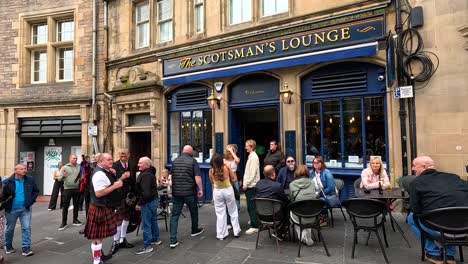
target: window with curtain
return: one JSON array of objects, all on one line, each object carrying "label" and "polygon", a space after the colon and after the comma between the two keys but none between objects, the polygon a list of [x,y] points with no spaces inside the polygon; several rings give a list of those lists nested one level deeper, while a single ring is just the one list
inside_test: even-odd
[{"label": "window with curtain", "polygon": [[149,5],[148,1],[146,1],[136,5],[135,10],[135,47],[138,48],[148,47],[149,45],[150,34],[149,27]]},{"label": "window with curtain", "polygon": [[205,0],[195,0],[194,6],[195,10],[194,15],[195,13],[195,28],[196,32],[203,32],[204,30],[204,10],[203,1]]},{"label": "window with curtain", "polygon": [[262,16],[268,16],[288,11],[288,1],[290,0],[262,0]]},{"label": "window with curtain", "polygon": [[158,18],[159,42],[163,42],[172,40],[172,20],[173,16],[172,11],[172,0],[161,0],[157,2],[158,8],[157,16]]},{"label": "window with curtain", "polygon": [[229,0],[229,20],[230,24],[236,24],[244,22],[249,21],[252,19],[252,1],[250,0]]}]

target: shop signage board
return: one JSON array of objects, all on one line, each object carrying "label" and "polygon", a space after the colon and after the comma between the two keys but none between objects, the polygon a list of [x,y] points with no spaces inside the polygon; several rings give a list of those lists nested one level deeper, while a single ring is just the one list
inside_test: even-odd
[{"label": "shop signage board", "polygon": [[53,178],[53,174],[54,170],[58,168],[58,164],[62,159],[62,147],[58,146],[45,146],[44,149],[44,173],[43,177],[44,181],[44,195],[50,195],[52,192],[54,182]]}]

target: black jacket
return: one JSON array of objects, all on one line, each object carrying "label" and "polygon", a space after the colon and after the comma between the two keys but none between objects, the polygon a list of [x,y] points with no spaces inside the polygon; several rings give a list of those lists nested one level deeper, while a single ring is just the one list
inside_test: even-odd
[{"label": "black jacket", "polygon": [[[131,160],[127,161],[128,170],[130,173],[130,177],[124,180],[123,183],[124,184],[122,188],[123,198],[126,198],[126,194],[131,191],[134,191],[134,189],[136,181],[136,177],[137,167],[135,162]],[[119,179],[126,171],[119,160],[118,160],[113,163],[113,167],[116,171],[116,179]]]},{"label": "black jacket", "polygon": [[142,205],[149,203],[158,198],[157,186],[156,182],[156,178],[151,169],[149,168],[139,174],[136,185],[136,191],[139,203],[137,204]]},{"label": "black jacket", "polygon": [[[26,175],[23,177],[24,181],[24,195],[25,197],[24,206],[27,210],[34,204],[39,193],[39,190],[35,182],[33,177]],[[6,200],[9,196],[13,197],[8,201],[6,203],[5,208],[6,212],[11,212],[12,208],[13,200],[15,194],[16,188],[15,178],[15,174],[14,174],[2,182],[4,183],[3,190],[2,201]]]},{"label": "black jacket", "polygon": [[285,165],[285,159],[284,155],[281,151],[277,150],[275,152],[271,152],[271,150],[269,150],[264,160],[264,166],[268,165],[272,165],[275,169],[277,175],[279,171],[282,167],[286,166]]},{"label": "black jacket", "polygon": [[445,207],[468,206],[468,183],[456,175],[448,173],[440,172],[434,169],[426,169],[421,175],[417,176],[415,180],[411,182],[409,191],[410,197],[410,208],[413,213],[421,213],[436,209]]},{"label": "black jacket", "polygon": [[196,183],[195,176],[201,176],[199,172],[199,166],[196,160],[191,156],[184,153],[174,160],[173,163],[171,172],[172,176],[172,195],[178,197],[193,196],[197,194],[197,187]]},{"label": "black jacket", "polygon": [[267,198],[279,200],[283,202],[287,202],[288,200],[287,196],[285,195],[281,185],[281,183],[274,181],[267,177],[265,177],[265,178],[257,182],[256,187],[256,198]]}]

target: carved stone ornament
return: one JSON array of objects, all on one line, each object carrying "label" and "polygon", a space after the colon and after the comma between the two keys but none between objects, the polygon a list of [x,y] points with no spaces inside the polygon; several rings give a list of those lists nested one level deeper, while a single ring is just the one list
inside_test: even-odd
[{"label": "carved stone ornament", "polygon": [[[458,30],[461,34],[461,35],[467,39],[468,39],[468,26],[462,26],[464,27],[460,27]],[[465,50],[468,50],[468,40],[466,40],[463,46]]]}]

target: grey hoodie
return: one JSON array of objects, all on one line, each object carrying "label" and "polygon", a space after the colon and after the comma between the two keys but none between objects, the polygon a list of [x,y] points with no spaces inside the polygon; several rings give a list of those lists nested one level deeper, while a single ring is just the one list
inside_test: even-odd
[{"label": "grey hoodie", "polygon": [[315,187],[315,183],[309,178],[303,177],[301,178],[295,179],[295,180],[291,182],[289,187],[290,189],[290,194],[289,196],[290,202],[302,200],[306,200],[315,199],[317,198],[316,193]]}]

